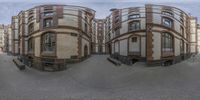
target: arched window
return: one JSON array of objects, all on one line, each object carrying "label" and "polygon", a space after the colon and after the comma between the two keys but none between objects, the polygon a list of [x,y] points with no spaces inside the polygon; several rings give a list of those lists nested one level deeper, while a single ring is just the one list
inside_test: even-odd
[{"label": "arched window", "polygon": [[55,51],[55,46],[56,40],[55,33],[51,32],[46,32],[48,33],[44,33],[42,36],[42,51],[45,52],[50,52]]},{"label": "arched window", "polygon": [[165,17],[163,17],[162,20],[162,24],[167,27],[172,28],[173,28],[173,20],[169,18]]},{"label": "arched window", "polygon": [[162,36],[162,52],[173,52],[174,50],[173,43],[174,45],[173,40],[173,36],[169,33],[163,33]]}]

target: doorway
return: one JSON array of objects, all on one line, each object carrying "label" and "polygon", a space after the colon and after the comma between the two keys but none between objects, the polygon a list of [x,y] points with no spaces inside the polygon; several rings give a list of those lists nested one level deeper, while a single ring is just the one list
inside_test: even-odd
[{"label": "doorway", "polygon": [[88,55],[88,46],[86,44],[84,47],[84,57],[87,57]]}]

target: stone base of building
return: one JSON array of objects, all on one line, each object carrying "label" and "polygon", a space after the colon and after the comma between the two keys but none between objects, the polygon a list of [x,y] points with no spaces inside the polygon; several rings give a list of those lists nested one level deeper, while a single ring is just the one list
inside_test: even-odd
[{"label": "stone base of building", "polygon": [[138,61],[146,61],[146,59],[141,57],[135,56],[125,56],[117,54],[111,54],[110,57],[116,59],[120,61],[124,64],[129,65],[131,65]]},{"label": "stone base of building", "polygon": [[169,58],[162,59],[158,60],[148,61],[147,64],[149,66],[167,66],[175,64],[187,59],[190,58],[191,54],[181,54],[181,55]]},{"label": "stone base of building", "polygon": [[107,53],[103,52],[101,53],[97,53],[95,52],[91,54],[103,55],[109,54]]},{"label": "stone base of building", "polygon": [[113,54],[109,55],[112,56],[110,57],[118,60],[122,62],[123,64],[130,65],[134,64],[136,62],[146,62],[148,66],[167,66],[178,63],[191,57],[192,54],[184,54],[177,56],[169,58],[162,59],[158,60],[147,61],[145,57],[133,56],[125,56],[117,54]]},{"label": "stone base of building", "polygon": [[67,68],[67,64],[80,62],[88,58],[89,56],[88,57],[84,57],[75,59],[61,59],[51,58],[43,57],[27,56],[20,56],[19,58],[24,64],[28,66],[36,69],[42,71],[52,71],[50,72],[59,71],[66,70]]}]

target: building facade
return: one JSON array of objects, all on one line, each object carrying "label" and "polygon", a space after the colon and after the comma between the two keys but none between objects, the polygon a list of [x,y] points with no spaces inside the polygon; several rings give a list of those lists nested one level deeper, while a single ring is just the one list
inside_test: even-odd
[{"label": "building facade", "polygon": [[200,25],[198,23],[197,28],[197,51],[199,55],[200,52]]},{"label": "building facade", "polygon": [[11,54],[14,55],[19,55],[19,41],[18,26],[18,16],[14,16],[12,17],[11,26],[11,41],[12,39],[11,44],[11,49],[12,47]]},{"label": "building facade", "polygon": [[25,11],[22,11],[17,15],[18,19],[18,23],[19,45],[19,53],[26,64],[26,60],[31,61],[31,65],[36,68],[42,70],[60,70],[64,69],[63,65],[67,62],[74,62],[79,61],[90,56],[91,52],[92,29],[92,22],[95,15],[95,11],[89,8],[77,6],[59,5],[42,5],[30,9]]},{"label": "building facade", "polygon": [[193,54],[197,53],[200,47],[198,38],[199,34],[198,33],[200,29],[197,25],[197,18],[190,15],[178,8],[169,6],[148,4],[143,7],[132,7],[120,9],[111,9],[111,14],[104,19],[95,19],[95,11],[89,8],[77,6],[61,5],[41,5],[21,12],[16,16],[12,16],[12,50],[13,54],[19,54],[23,62],[31,66],[40,70],[61,70],[65,69],[64,64],[71,62],[75,62],[83,60],[92,54],[110,54],[114,58],[126,64],[132,64],[138,61],[144,61],[150,65],[155,64],[159,65],[176,63],[188,58]]},{"label": "building facade", "polygon": [[9,25],[7,26],[6,27],[6,32],[5,32],[7,35],[7,43],[6,41],[7,45],[7,53],[12,54],[12,35],[11,26]]},{"label": "building facade", "polygon": [[190,32],[190,53],[192,54],[196,54],[197,52],[197,24],[198,26],[197,22],[197,18],[192,16],[190,18],[189,24],[190,22],[190,30],[189,28]]},{"label": "building facade", "polygon": [[4,25],[0,25],[0,52],[3,52],[4,44]]},{"label": "building facade", "polygon": [[93,52],[91,53],[98,54],[104,54],[106,53],[105,48],[105,26],[106,28],[105,24],[106,26],[105,21],[104,19],[95,19],[93,25],[93,31],[94,29],[93,33],[93,37],[92,40],[93,38],[92,42],[93,46],[92,44],[92,50]]},{"label": "building facade", "polygon": [[0,25],[0,51],[2,52],[6,52],[10,53],[11,49],[12,51],[11,44],[12,46],[11,39],[12,39],[11,36],[11,29],[10,25],[2,25],[4,24]]},{"label": "building facade", "polygon": [[160,65],[168,63],[175,63],[185,59],[189,57],[193,53],[197,53],[197,48],[196,50],[197,44],[196,38],[196,27],[197,23],[196,18],[194,18],[183,11],[175,7],[166,6],[162,5],[154,5],[148,4],[143,7],[133,7],[121,9],[111,9],[111,14],[106,18],[106,22],[108,27],[106,34],[106,50],[115,58],[127,64],[133,63],[139,60],[145,61],[149,64],[158,64]]}]

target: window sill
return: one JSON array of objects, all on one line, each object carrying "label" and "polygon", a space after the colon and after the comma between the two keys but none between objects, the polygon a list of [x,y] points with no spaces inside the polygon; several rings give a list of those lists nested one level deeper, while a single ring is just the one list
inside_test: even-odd
[{"label": "window sill", "polygon": [[174,52],[167,52],[163,51],[162,53],[162,57],[173,57],[174,56]]}]

